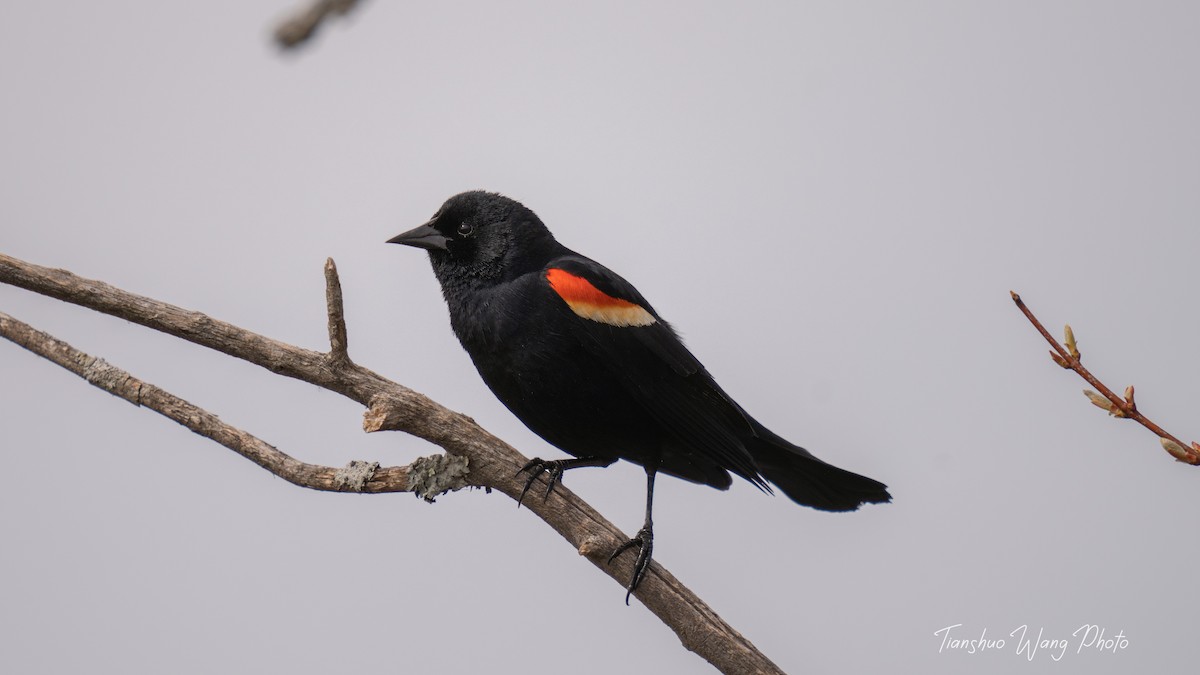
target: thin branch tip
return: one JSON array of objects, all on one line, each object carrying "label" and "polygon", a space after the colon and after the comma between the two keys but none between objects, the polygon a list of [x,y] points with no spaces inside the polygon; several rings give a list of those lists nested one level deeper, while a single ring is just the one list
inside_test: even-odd
[{"label": "thin branch tip", "polygon": [[1073,330],[1069,324],[1064,326],[1065,346],[1054,339],[1041,323],[1015,292],[1010,292],[1019,309],[1053,349],[1050,354],[1055,363],[1074,372],[1094,387],[1096,391],[1085,389],[1084,393],[1092,404],[1104,410],[1114,417],[1124,419],[1132,419],[1158,437],[1164,449],[1180,461],[1192,465],[1200,465],[1200,446],[1195,444],[1189,448],[1139,411],[1134,398],[1135,391],[1133,385],[1127,386],[1122,397],[1105,385],[1082,365]]}]

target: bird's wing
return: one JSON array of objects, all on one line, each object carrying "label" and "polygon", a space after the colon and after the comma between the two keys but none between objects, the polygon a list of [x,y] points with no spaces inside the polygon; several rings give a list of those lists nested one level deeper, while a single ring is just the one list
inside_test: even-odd
[{"label": "bird's wing", "polygon": [[768,489],[737,431],[753,435],[753,425],[742,409],[722,391],[699,361],[687,349],[669,325],[663,321],[632,284],[596,262],[578,255],[557,258],[543,269],[542,278],[570,315],[572,329],[586,350],[598,357],[641,405],[684,444],[763,488]]}]

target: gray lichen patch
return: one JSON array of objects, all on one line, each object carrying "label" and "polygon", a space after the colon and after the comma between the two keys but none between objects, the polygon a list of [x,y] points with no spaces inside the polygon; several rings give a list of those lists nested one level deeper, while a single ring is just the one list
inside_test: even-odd
[{"label": "gray lichen patch", "polygon": [[436,497],[447,492],[457,490],[467,485],[465,478],[469,472],[467,457],[446,454],[442,454],[416,459],[409,467],[409,489],[419,497],[430,503],[434,502]]},{"label": "gray lichen patch", "polygon": [[[90,383],[115,395],[121,395],[120,391],[131,378],[126,372],[110,364],[101,358],[86,357],[77,361],[82,368],[81,376]],[[140,405],[140,401],[136,398],[130,402]]]},{"label": "gray lichen patch", "polygon": [[340,491],[361,492],[366,484],[380,467],[380,463],[354,460],[337,471],[333,478],[334,487]]}]

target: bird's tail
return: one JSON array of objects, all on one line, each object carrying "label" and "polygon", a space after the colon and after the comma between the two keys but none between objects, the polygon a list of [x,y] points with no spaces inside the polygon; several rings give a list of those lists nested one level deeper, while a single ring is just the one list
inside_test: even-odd
[{"label": "bird's tail", "polygon": [[807,451],[790,443],[758,424],[756,436],[747,445],[762,475],[795,502],[821,510],[834,511],[853,511],[865,503],[884,503],[892,501],[887,486],[870,478],[836,467],[817,458]]}]

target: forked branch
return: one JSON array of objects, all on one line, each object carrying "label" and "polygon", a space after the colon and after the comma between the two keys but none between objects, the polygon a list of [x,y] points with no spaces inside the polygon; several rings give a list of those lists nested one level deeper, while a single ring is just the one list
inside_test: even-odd
[{"label": "forked branch", "polygon": [[1200,444],[1194,442],[1188,446],[1145,416],[1137,407],[1134,397],[1134,388],[1131,384],[1125,389],[1123,397],[1118,395],[1083,366],[1073,331],[1068,324],[1064,330],[1065,345],[1057,342],[1026,305],[1017,293],[1010,291],[1012,299],[1025,316],[1052,347],[1051,359],[1062,368],[1072,370],[1094,387],[1095,391],[1085,389],[1084,393],[1094,405],[1105,410],[1114,417],[1134,420],[1157,436],[1163,448],[1179,461],[1193,465],[1200,464]]},{"label": "forked branch", "polygon": [[149,408],[201,435],[234,451],[272,473],[298,486],[324,491],[377,492],[410,492],[409,479],[410,467],[379,467],[378,463],[352,462],[343,469],[314,465],[299,461],[258,438],[223,422],[215,415],[98,358],[91,356],[48,334],[38,330],[0,311],[0,335],[68,370],[95,386],[138,406]]},{"label": "forked branch", "polygon": [[[303,463],[245,432],[226,425],[214,415],[10,317],[0,313],[0,335],[64,367],[97,386],[138,405],[148,407],[233,450],[276,475],[300,486],[323,490],[362,492],[412,491],[428,499],[447,490],[468,486],[488,487],[517,499],[525,482],[515,476],[527,458],[462,415],[449,410],[426,397],[350,361],[340,285],[332,259],[326,263],[327,313],[331,350],[324,354],[280,342],[210,317],[59,270],[41,267],[0,254],[0,281],[134,322],[259,365],[269,370],[339,393],[366,406],[364,430],[401,430],[441,446],[448,454],[419,460],[406,467],[379,468],[377,463],[358,462],[340,470]],[[655,563],[634,595],[677,634],[684,646],[726,673],[782,673],[780,669],[661,566]],[[580,498],[560,485],[547,499],[526,500],[525,504],[598,568],[623,587],[631,572],[630,559],[606,565],[607,555],[627,537]]]}]

